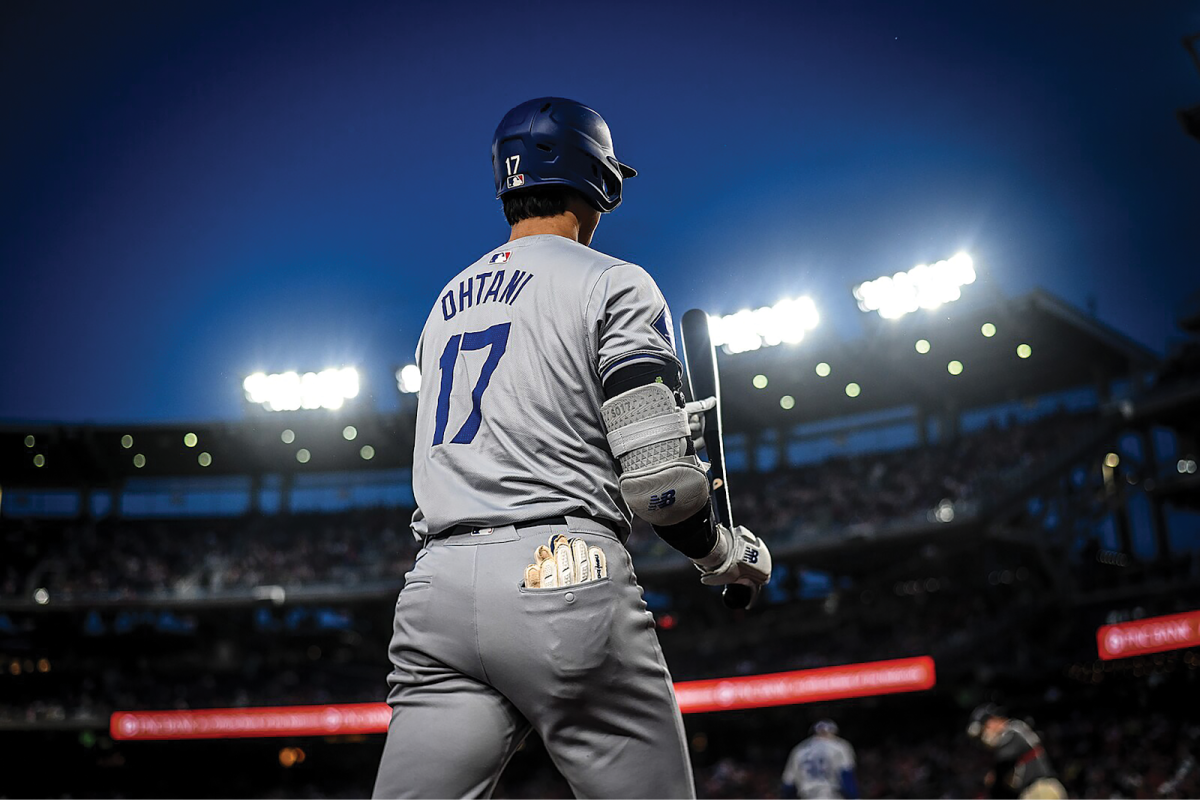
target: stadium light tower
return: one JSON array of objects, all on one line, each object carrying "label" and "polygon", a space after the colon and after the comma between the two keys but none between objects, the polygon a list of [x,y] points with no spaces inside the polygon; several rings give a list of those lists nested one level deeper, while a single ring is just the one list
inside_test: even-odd
[{"label": "stadium light tower", "polygon": [[358,371],[355,367],[325,369],[319,373],[307,372],[302,375],[294,371],[274,374],[255,373],[245,378],[243,385],[247,401],[271,411],[287,411],[325,409],[334,410],[342,408],[346,400],[356,398],[360,391],[360,379]]},{"label": "stadium light tower", "polygon": [[414,394],[419,393],[421,386],[421,376],[420,369],[414,364],[408,364],[396,370],[395,376],[397,381],[397,388],[403,394]]},{"label": "stadium light tower", "polygon": [[762,347],[802,341],[808,331],[815,329],[819,323],[819,315],[814,302],[806,296],[781,300],[773,306],[741,311],[732,315],[722,316],[708,316],[711,339],[714,346],[721,346],[725,352],[731,354],[756,350]]},{"label": "stadium light tower", "polygon": [[853,294],[862,312],[877,312],[882,318],[895,319],[922,308],[933,309],[961,298],[961,287],[976,282],[973,258],[965,252],[961,252],[948,259],[929,265],[921,264],[906,272],[901,272],[859,284],[853,288]]}]

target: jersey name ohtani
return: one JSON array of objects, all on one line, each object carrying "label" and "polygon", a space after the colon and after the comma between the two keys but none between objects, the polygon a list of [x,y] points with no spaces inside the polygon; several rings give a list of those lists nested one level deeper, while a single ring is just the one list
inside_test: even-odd
[{"label": "jersey name ohtani", "polygon": [[506,271],[502,269],[494,271],[485,271],[460,281],[457,293],[451,287],[441,298],[441,309],[445,320],[450,320],[461,310],[492,302],[501,302],[512,305],[525,287],[535,276],[531,273],[520,270],[513,270],[506,283]]}]

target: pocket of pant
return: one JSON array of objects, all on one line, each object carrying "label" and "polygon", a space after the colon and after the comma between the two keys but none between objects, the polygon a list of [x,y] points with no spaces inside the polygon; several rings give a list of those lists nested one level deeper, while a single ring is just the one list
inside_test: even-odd
[{"label": "pocket of pant", "polygon": [[594,581],[550,589],[536,589],[520,586],[519,591],[531,646],[547,656],[556,675],[576,675],[593,670],[602,665],[610,652],[609,646],[616,600],[616,589],[610,577]]},{"label": "pocket of pant", "polygon": [[432,580],[428,577],[414,578],[410,576],[406,580],[405,585],[397,597],[396,606],[396,616],[411,609],[418,609],[432,589]]},{"label": "pocket of pant", "polygon": [[406,577],[405,584],[399,596],[398,601],[408,595],[429,589],[432,585],[432,578],[428,576],[416,576],[411,572]]},{"label": "pocket of pant", "polygon": [[[401,671],[407,669],[412,652],[419,650],[424,631],[428,624],[426,610],[427,601],[432,592],[432,583],[429,577],[414,578],[410,575],[397,598],[393,624],[393,631],[388,650],[390,659],[394,667]],[[399,672],[394,671],[389,681],[393,685],[401,680]]]}]

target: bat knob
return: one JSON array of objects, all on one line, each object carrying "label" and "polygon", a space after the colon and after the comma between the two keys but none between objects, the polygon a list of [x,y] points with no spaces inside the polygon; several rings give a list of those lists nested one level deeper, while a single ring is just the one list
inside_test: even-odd
[{"label": "bat knob", "polygon": [[745,609],[749,607],[754,600],[756,595],[755,589],[750,586],[740,583],[734,583],[726,586],[722,594],[722,601],[725,607],[731,609]]}]

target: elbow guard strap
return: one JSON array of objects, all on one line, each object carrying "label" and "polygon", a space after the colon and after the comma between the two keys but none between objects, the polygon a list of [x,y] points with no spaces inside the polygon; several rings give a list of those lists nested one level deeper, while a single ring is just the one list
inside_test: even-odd
[{"label": "elbow guard strap", "polygon": [[689,518],[703,507],[709,496],[709,482],[706,468],[694,454],[688,455],[690,433],[686,413],[677,406],[674,393],[662,383],[640,385],[603,403],[602,414],[610,447],[622,466],[620,486],[622,496],[636,515],[655,525],[672,525]]}]

